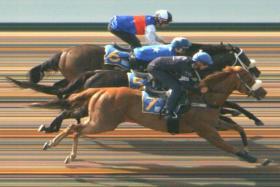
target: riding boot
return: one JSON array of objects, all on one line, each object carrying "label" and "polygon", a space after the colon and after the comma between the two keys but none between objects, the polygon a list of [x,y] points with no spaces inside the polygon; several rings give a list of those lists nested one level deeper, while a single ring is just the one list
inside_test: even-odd
[{"label": "riding boot", "polygon": [[177,114],[173,112],[172,113],[168,113],[164,118],[166,119],[167,124],[167,128],[168,132],[172,134],[176,134],[179,133],[179,118]]},{"label": "riding boot", "polygon": [[137,62],[137,61],[133,55],[131,55],[129,59],[129,64],[131,69],[138,71]]}]

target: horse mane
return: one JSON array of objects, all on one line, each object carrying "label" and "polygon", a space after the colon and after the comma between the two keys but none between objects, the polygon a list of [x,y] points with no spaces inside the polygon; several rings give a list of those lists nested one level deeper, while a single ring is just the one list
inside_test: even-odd
[{"label": "horse mane", "polygon": [[239,66],[229,66],[225,67],[222,71],[215,72],[207,76],[203,79],[201,80],[200,85],[203,86],[212,87],[210,86],[214,84],[218,81],[224,79],[233,72],[237,72],[243,69]]}]

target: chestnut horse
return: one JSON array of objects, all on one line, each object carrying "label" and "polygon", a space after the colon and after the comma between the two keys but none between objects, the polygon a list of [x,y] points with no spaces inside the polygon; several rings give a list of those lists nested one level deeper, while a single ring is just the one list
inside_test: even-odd
[{"label": "chestnut horse", "polygon": [[[141,91],[124,87],[118,88],[91,88],[79,93],[71,95],[68,99],[51,101],[47,103],[39,103],[32,105],[39,107],[50,107],[67,108],[78,107],[88,102],[88,119],[85,123],[71,124],[51,140],[46,142],[43,149],[45,150],[57,145],[66,137],[71,134],[74,134],[74,141],[71,154],[65,158],[65,163],[68,163],[76,158],[77,153],[78,137],[84,135],[101,133],[114,130],[120,123],[127,122],[131,122],[143,125],[143,126],[157,131],[168,132],[167,127],[164,119],[159,118],[159,116],[142,112]],[[246,150],[240,150],[236,147],[229,144],[224,141],[217,131],[222,130],[234,129],[239,132],[245,133],[243,128],[236,124],[225,121],[219,118],[220,113],[219,108],[229,96],[232,92],[236,90],[247,95],[251,95],[252,89],[256,83],[254,78],[248,72],[241,68],[236,68],[228,67],[222,72],[215,73],[208,76],[200,82],[200,88],[207,87],[209,91],[201,95],[193,94],[189,95],[192,103],[203,103],[207,105],[203,107],[198,105],[194,106],[186,113],[182,115],[179,127],[179,133],[190,133],[194,132],[218,148],[227,152],[231,153],[248,162],[255,163],[259,161]],[[271,161],[265,160],[264,165]],[[259,95],[260,98],[266,95]]]},{"label": "chestnut horse", "polygon": [[[129,87],[128,78],[126,72],[122,71],[112,70],[103,70],[101,71],[95,71],[87,72],[79,78],[65,88],[64,89],[60,89],[58,93],[62,95],[69,95],[75,92],[80,91],[87,88],[108,87]],[[76,108],[71,108],[71,110],[65,110],[60,113],[51,123],[48,127],[41,125],[38,129],[38,131],[48,133],[55,132],[59,131],[63,121],[65,119],[75,118],[79,123],[80,118],[87,116],[88,112],[88,107],[86,105]],[[233,102],[226,101],[221,109],[221,113],[226,114],[239,115],[238,112],[243,114],[250,119],[254,121],[257,126],[263,125],[263,122],[253,114],[245,109],[241,107],[237,104]],[[259,92],[265,92],[265,89],[259,89]]]}]

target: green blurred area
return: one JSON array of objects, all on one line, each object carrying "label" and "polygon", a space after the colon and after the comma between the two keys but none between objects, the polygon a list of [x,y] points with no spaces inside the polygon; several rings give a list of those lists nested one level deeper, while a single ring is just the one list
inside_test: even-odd
[{"label": "green blurred area", "polygon": [[[164,29],[159,29],[159,31],[280,31],[280,23],[174,23]],[[107,23],[50,23],[0,23],[0,31],[107,31]]]}]

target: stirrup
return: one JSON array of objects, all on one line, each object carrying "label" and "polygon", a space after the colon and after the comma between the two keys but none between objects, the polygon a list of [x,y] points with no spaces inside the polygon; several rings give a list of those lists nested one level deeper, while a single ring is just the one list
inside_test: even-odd
[{"label": "stirrup", "polygon": [[152,75],[148,73],[142,72],[135,70],[131,69],[131,71],[136,77],[143,78],[149,80],[153,79],[152,78]]},{"label": "stirrup", "polygon": [[166,119],[174,119],[174,120],[179,118],[179,117],[176,112],[171,112],[173,113],[166,113],[165,116]]}]

